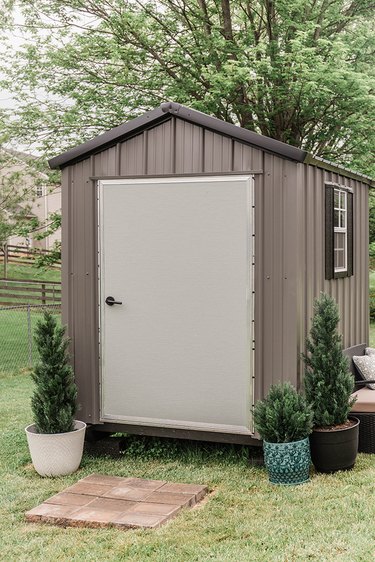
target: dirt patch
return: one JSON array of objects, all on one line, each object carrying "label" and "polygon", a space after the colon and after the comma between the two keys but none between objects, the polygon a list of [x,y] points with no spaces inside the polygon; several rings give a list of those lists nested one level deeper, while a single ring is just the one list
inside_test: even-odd
[{"label": "dirt patch", "polygon": [[315,426],[314,431],[321,432],[332,432],[344,429],[348,429],[352,427],[358,423],[356,420],[348,419],[345,423],[337,425],[324,427],[316,427]]}]

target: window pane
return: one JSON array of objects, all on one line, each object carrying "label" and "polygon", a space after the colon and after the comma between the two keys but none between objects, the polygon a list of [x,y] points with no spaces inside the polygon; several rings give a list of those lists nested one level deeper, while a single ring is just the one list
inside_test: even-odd
[{"label": "window pane", "polygon": [[335,190],[334,193],[334,207],[337,208],[339,207],[339,194],[338,190]]},{"label": "window pane", "polygon": [[337,232],[334,235],[334,249],[337,250],[344,250],[345,248],[345,233]]},{"label": "window pane", "polygon": [[335,264],[334,262],[335,269],[343,269],[345,266],[345,252],[342,250],[336,250],[335,253]]},{"label": "window pane", "polygon": [[346,228],[346,211],[340,211],[340,218],[341,224],[339,225],[343,228]]},{"label": "window pane", "polygon": [[347,208],[346,207],[346,196],[345,192],[341,191],[340,194],[340,207],[343,209]]},{"label": "window pane", "polygon": [[347,192],[343,189],[338,188],[334,190],[334,215],[333,219],[334,223],[334,267],[336,271],[345,271],[347,267]]}]

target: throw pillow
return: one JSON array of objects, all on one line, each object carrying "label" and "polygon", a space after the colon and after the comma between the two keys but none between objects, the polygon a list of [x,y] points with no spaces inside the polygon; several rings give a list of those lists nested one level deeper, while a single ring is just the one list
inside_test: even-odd
[{"label": "throw pillow", "polygon": [[[353,356],[353,360],[359,372],[364,380],[375,380],[375,355],[364,355],[362,356]],[[375,390],[375,384],[369,384],[365,385],[370,389]]]},{"label": "throw pillow", "polygon": [[368,346],[365,350],[365,354],[369,356],[374,356],[375,354],[375,348],[369,347]]}]

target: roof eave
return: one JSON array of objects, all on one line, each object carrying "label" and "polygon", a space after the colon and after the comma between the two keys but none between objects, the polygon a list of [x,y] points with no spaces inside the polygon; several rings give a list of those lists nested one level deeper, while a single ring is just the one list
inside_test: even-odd
[{"label": "roof eave", "polygon": [[173,102],[166,102],[156,109],[148,112],[97,137],[49,160],[49,164],[52,169],[61,168],[79,161],[94,153],[101,151],[136,134],[149,127],[154,126],[174,116],[231,138],[297,162],[303,162],[306,156],[306,152],[298,148],[237,126]]},{"label": "roof eave", "polygon": [[313,155],[301,149],[232,124],[174,102],[164,102],[161,106],[98,136],[93,139],[49,160],[49,164],[52,169],[62,168],[80,161],[93,154],[100,152],[145,130],[168,120],[173,116],[180,118],[188,122],[205,128],[251,146],[296,162],[313,165],[323,169],[344,175],[353,179],[361,181],[375,188],[375,181],[370,177],[338,165]]},{"label": "roof eave", "polygon": [[259,134],[244,128],[240,127],[198,111],[186,107],[174,102],[167,102],[160,105],[162,111],[179,117],[189,122],[232,138],[239,141],[281,156],[285,158],[299,162],[303,162],[306,156],[306,151],[280,141]]},{"label": "roof eave", "polygon": [[367,184],[371,187],[375,187],[375,180],[369,176],[360,173],[350,169],[343,166],[340,166],[330,161],[313,155],[309,153],[306,153],[306,157],[304,161],[304,164],[312,165],[323,169],[329,171],[336,173]]},{"label": "roof eave", "polygon": [[72,149],[53,158],[48,161],[50,168],[54,169],[61,168],[81,160],[93,153],[104,150],[129,136],[134,135],[150,125],[154,125],[169,118],[159,107],[157,109],[147,112],[136,118],[110,130],[82,144],[77,146]]}]

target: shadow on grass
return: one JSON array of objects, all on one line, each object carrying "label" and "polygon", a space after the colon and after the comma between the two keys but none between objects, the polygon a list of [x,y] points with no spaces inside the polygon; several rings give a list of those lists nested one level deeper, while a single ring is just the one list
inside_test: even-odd
[{"label": "shadow on grass", "polygon": [[133,435],[116,434],[92,443],[85,442],[85,451],[90,456],[108,456],[116,458],[122,458],[150,460],[178,461],[184,463],[196,462],[201,463],[217,462],[225,459],[226,464],[250,463],[256,465],[261,464],[262,447],[252,447],[240,445],[226,444],[196,441]]}]

